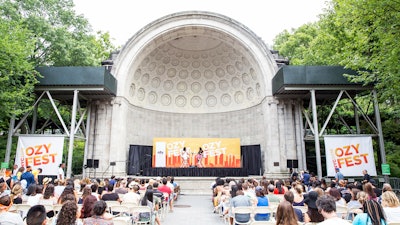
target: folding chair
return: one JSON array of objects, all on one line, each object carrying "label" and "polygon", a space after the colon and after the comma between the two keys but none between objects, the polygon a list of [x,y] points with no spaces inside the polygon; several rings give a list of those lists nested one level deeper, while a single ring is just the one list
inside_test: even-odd
[{"label": "folding chair", "polygon": [[276,221],[254,221],[250,224],[253,225],[275,225],[276,223]]},{"label": "folding chair", "polygon": [[107,205],[108,209],[109,207],[109,211],[111,214],[111,207],[113,206],[117,206],[121,205],[119,201],[105,201]]},{"label": "folding chair", "polygon": [[[137,216],[137,219],[133,221],[133,224],[153,224],[153,218],[154,218],[151,211],[151,208],[147,206],[136,206],[132,208],[132,214]],[[146,214],[149,213],[149,218],[140,218],[140,215],[142,215]]]},{"label": "folding chair", "polygon": [[[248,225],[251,224],[252,220],[251,215],[253,211],[253,208],[249,206],[248,207],[244,207],[244,206],[242,207],[237,207],[233,209],[234,219],[234,224],[244,225]],[[237,216],[240,215],[244,215],[242,214],[247,214],[249,215],[249,219],[247,221],[243,221],[241,222],[237,221]]]},{"label": "folding chair", "polygon": [[[258,206],[253,208],[253,220],[256,221],[255,218],[257,214],[269,214],[269,216],[270,220],[271,220],[273,212],[270,207],[266,206]],[[264,220],[263,222],[265,222]]]},{"label": "folding chair", "polygon": [[131,217],[116,217],[112,219],[114,225],[130,225],[132,224],[131,219]]},{"label": "folding chair", "polygon": [[23,219],[26,217],[27,213],[31,207],[31,205],[27,204],[18,204],[17,208],[20,214]]},{"label": "folding chair", "polygon": [[117,217],[119,216],[123,216],[130,215],[131,213],[131,211],[129,207],[122,205],[114,205],[110,207],[112,209],[110,209],[112,214]]}]

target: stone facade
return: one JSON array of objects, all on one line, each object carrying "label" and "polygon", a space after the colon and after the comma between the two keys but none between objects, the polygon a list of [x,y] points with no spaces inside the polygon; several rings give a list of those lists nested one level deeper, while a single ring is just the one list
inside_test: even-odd
[{"label": "stone facade", "polygon": [[278,68],[272,55],[261,39],[243,25],[222,15],[206,12],[183,12],[164,17],[148,25],[133,36],[126,44],[116,58],[111,72],[118,81],[117,97],[111,102],[98,102],[92,105],[88,157],[100,159],[99,173],[111,173],[108,166],[110,162],[117,162],[113,174],[125,175],[129,146],[133,144],[138,145],[151,145],[154,137],[207,137],[240,138],[242,145],[261,145],[265,173],[271,176],[287,172],[286,159],[299,159],[301,165],[303,148],[301,142],[301,116],[299,108],[299,102],[275,99],[272,95],[271,81]]}]

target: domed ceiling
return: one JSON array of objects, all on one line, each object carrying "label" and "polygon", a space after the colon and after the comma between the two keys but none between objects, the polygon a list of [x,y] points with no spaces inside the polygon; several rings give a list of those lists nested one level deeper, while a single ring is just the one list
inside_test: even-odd
[{"label": "domed ceiling", "polygon": [[263,95],[261,78],[257,68],[248,50],[241,44],[228,35],[212,29],[192,27],[191,29],[185,28],[175,30],[163,35],[146,46],[135,64],[135,68],[131,68],[131,80],[129,84],[129,101],[136,106],[159,111],[182,113],[205,113],[224,112],[243,109],[259,104]]}]

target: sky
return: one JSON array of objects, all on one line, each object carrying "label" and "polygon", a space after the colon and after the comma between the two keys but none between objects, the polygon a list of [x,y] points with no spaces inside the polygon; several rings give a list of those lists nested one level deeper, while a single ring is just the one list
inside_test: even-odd
[{"label": "sky", "polygon": [[110,33],[113,43],[117,46],[123,46],[135,33],[148,24],[164,16],[174,13],[193,10],[198,11],[208,11],[221,14],[229,17],[241,23],[249,28],[257,35],[263,39],[265,43],[270,47],[273,43],[273,39],[282,31],[300,27],[301,25],[318,20],[318,16],[324,12],[323,9],[327,7],[327,0],[248,0],[244,1],[232,0],[144,0],[140,1],[130,0],[73,0],[75,5],[75,10],[77,14],[82,14],[90,23],[94,31],[101,31]]}]

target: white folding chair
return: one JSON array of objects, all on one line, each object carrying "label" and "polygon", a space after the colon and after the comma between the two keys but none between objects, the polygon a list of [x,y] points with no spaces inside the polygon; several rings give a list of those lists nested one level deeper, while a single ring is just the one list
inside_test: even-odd
[{"label": "white folding chair", "polygon": [[130,208],[124,205],[114,205],[110,207],[111,213],[115,216],[121,216],[130,215],[131,213],[131,212]]},{"label": "white folding chair", "polygon": [[129,225],[133,224],[131,222],[131,217],[116,217],[112,219],[114,225]]},{"label": "white folding chair", "polygon": [[[136,206],[132,208],[132,214],[136,216],[138,218],[132,222],[134,223],[132,224],[153,224],[153,216],[151,210],[151,208],[147,206]],[[149,213],[149,218],[145,218],[144,220],[143,216],[141,219],[140,215],[146,214]]]},{"label": "white folding chair", "polygon": [[[253,208],[249,206],[248,207],[242,206],[244,207],[237,207],[233,208],[234,220],[234,224],[244,225],[248,225],[251,224],[252,220],[251,215],[253,211]],[[237,216],[240,215],[244,215],[242,214],[247,214],[249,215],[249,219],[246,221],[241,222],[237,221]]]},{"label": "white folding chair", "polygon": [[105,201],[109,210],[110,214],[111,212],[111,207],[113,206],[117,206],[121,205],[119,201]]},{"label": "white folding chair", "polygon": [[400,221],[395,221],[397,222],[388,222],[387,225],[400,225]]},{"label": "white folding chair", "polygon": [[22,218],[25,218],[27,214],[27,213],[31,207],[31,205],[27,204],[18,204],[17,208]]},{"label": "white folding chair", "polygon": [[254,221],[249,225],[274,225],[277,223],[274,221]]},{"label": "white folding chair", "polygon": [[258,206],[253,208],[253,220],[256,221],[254,218],[255,218],[257,214],[269,214],[270,216],[270,220],[271,220],[273,212],[270,207],[266,206]]}]

